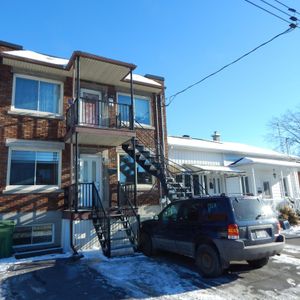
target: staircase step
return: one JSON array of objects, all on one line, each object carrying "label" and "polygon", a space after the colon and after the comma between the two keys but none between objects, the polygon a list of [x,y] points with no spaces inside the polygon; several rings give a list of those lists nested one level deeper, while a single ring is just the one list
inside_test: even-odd
[{"label": "staircase step", "polygon": [[111,246],[111,251],[123,249],[131,249],[129,248],[133,249],[134,247],[134,245],[130,244],[124,244],[126,245]]}]

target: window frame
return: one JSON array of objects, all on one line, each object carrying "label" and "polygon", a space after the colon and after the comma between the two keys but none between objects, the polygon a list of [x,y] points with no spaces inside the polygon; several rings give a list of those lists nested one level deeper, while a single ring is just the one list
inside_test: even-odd
[{"label": "window frame", "polygon": [[[31,244],[15,245],[14,244],[13,248],[33,247],[43,245],[49,245],[54,243],[55,239],[55,224],[53,223],[40,223],[42,224],[38,224],[24,225],[16,226],[16,228],[19,227],[31,227]],[[46,225],[51,225],[52,237],[51,242],[33,243],[32,244],[33,237],[32,232],[33,234],[33,227],[44,226],[48,226]]]},{"label": "window frame", "polygon": [[[62,150],[55,149],[51,148],[29,147],[21,146],[9,146],[8,153],[7,170],[6,183],[6,187],[4,191],[2,192],[7,193],[28,193],[36,191],[39,192],[51,192],[57,190],[61,187],[62,157]],[[57,185],[10,185],[11,163],[12,150],[23,151],[46,152],[54,152],[58,153],[58,178]]]},{"label": "window frame", "polygon": [[[154,183],[154,178],[150,173],[151,178],[151,182],[149,183],[137,183],[137,188],[140,190],[147,189],[151,189]],[[117,170],[118,180],[120,183],[120,174],[121,176],[120,168],[121,156],[125,156],[129,154],[125,153],[118,153],[117,158],[118,156],[117,167],[118,165]]]},{"label": "window frame", "polygon": [[[63,115],[63,109],[64,87],[64,83],[61,81],[46,78],[42,77],[28,75],[16,73],[14,73],[13,78],[12,98],[11,105],[11,111],[15,113],[19,113],[22,114],[26,113],[35,116],[33,115],[48,117],[62,117]],[[17,78],[21,78],[38,81],[39,82],[43,82],[57,84],[60,86],[60,96],[58,106],[58,111],[57,113],[49,112],[42,111],[15,107],[16,85],[16,80]]]},{"label": "window frame", "polygon": [[[138,94],[134,94],[133,97],[133,98],[135,102],[135,98],[140,98],[148,101],[149,113],[149,118],[150,124],[140,123],[146,128],[151,128],[153,127],[152,116],[151,101],[151,97],[149,96],[142,95]],[[131,100],[131,95],[127,93],[121,92],[117,92],[117,103],[119,103],[118,98],[119,100],[119,95],[128,96]],[[134,110],[134,119],[136,115],[136,111]],[[139,124],[135,122],[134,123],[135,126]],[[134,105],[134,109],[135,109],[136,109],[136,105]]]}]

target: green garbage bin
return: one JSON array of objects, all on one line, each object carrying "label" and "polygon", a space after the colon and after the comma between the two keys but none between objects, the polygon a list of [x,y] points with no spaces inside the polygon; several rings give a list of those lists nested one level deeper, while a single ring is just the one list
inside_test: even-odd
[{"label": "green garbage bin", "polygon": [[0,221],[0,258],[10,257],[12,254],[12,242],[14,227],[15,226],[14,221],[6,220],[8,221]]}]

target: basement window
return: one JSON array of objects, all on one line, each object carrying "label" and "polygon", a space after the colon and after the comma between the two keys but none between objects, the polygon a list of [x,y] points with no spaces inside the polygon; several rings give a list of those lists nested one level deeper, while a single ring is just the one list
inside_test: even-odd
[{"label": "basement window", "polygon": [[13,245],[16,246],[25,246],[34,245],[49,244],[54,242],[54,224],[38,224],[40,225],[24,226],[17,226],[14,231],[13,236]]}]

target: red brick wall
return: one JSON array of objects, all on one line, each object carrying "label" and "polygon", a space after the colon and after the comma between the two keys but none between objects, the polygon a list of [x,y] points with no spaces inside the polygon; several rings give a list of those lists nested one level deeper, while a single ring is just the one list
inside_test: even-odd
[{"label": "red brick wall", "polygon": [[[56,141],[64,142],[65,132],[65,120],[49,119],[43,119],[43,118],[14,115],[8,113],[11,107],[13,75],[10,66],[0,65],[0,171],[0,213],[12,211],[29,211],[38,209],[45,210],[54,210],[62,208],[63,200],[63,193],[25,194],[4,194],[1,192],[5,189],[6,181],[7,164],[8,148],[5,144],[5,139],[10,138],[35,140]],[[70,152],[68,144],[62,154],[62,187],[67,186],[70,181],[70,161],[69,154]],[[64,116],[66,110],[68,98],[72,96],[72,78],[67,78],[64,83]]]}]

